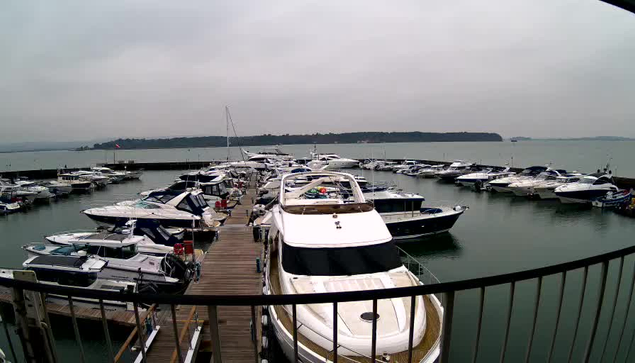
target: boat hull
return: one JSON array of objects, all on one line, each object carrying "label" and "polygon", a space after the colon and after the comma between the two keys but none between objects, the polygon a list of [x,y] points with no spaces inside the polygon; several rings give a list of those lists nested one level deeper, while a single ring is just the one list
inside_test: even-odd
[{"label": "boat hull", "polygon": [[585,190],[583,191],[568,191],[564,192],[556,191],[555,193],[562,203],[569,204],[575,204],[573,203],[582,204],[586,204],[591,203],[591,201],[598,198],[603,197],[608,193],[608,190]]},{"label": "boat hull", "polygon": [[418,213],[413,216],[409,213],[404,213],[401,220],[393,218],[395,216],[382,215],[387,226],[391,234],[396,242],[401,242],[427,236],[448,232],[454,225],[460,216],[464,213],[465,209],[461,208],[460,210],[445,211],[437,214],[428,214]]}]

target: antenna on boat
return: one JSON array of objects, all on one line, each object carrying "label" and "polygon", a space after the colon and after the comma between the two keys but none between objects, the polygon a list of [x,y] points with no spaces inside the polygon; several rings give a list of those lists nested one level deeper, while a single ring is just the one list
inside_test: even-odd
[{"label": "antenna on boat", "polygon": [[[228,106],[226,106],[226,115],[228,122],[227,128],[228,138],[228,156],[229,154],[229,124],[231,124],[234,135],[236,139],[241,150],[242,150],[239,140],[231,114],[229,110]],[[245,160],[244,155],[244,154],[245,153],[241,152],[241,157],[244,163]]]}]

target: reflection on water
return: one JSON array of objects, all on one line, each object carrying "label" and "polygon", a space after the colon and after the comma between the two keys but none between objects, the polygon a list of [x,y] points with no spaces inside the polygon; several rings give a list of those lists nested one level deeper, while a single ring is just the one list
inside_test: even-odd
[{"label": "reflection on water", "polygon": [[405,242],[398,245],[401,248],[411,255],[421,257],[438,257],[455,258],[460,257],[461,251],[461,247],[457,238],[450,233],[443,233],[438,235],[422,237],[422,238]]}]

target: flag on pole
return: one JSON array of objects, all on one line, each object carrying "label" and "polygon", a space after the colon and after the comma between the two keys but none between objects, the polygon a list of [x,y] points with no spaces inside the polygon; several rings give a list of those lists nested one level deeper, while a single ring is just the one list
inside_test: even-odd
[{"label": "flag on pole", "polygon": [[120,147],[120,145],[119,144],[115,144],[115,148],[119,149]]}]

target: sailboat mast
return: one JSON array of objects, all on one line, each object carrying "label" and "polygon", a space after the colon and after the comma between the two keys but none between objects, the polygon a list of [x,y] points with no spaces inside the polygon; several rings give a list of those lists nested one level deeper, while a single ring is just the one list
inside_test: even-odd
[{"label": "sailboat mast", "polygon": [[228,106],[225,107],[226,111],[226,125],[227,145],[227,161],[231,160],[230,159],[230,143],[229,124],[229,113]]}]

